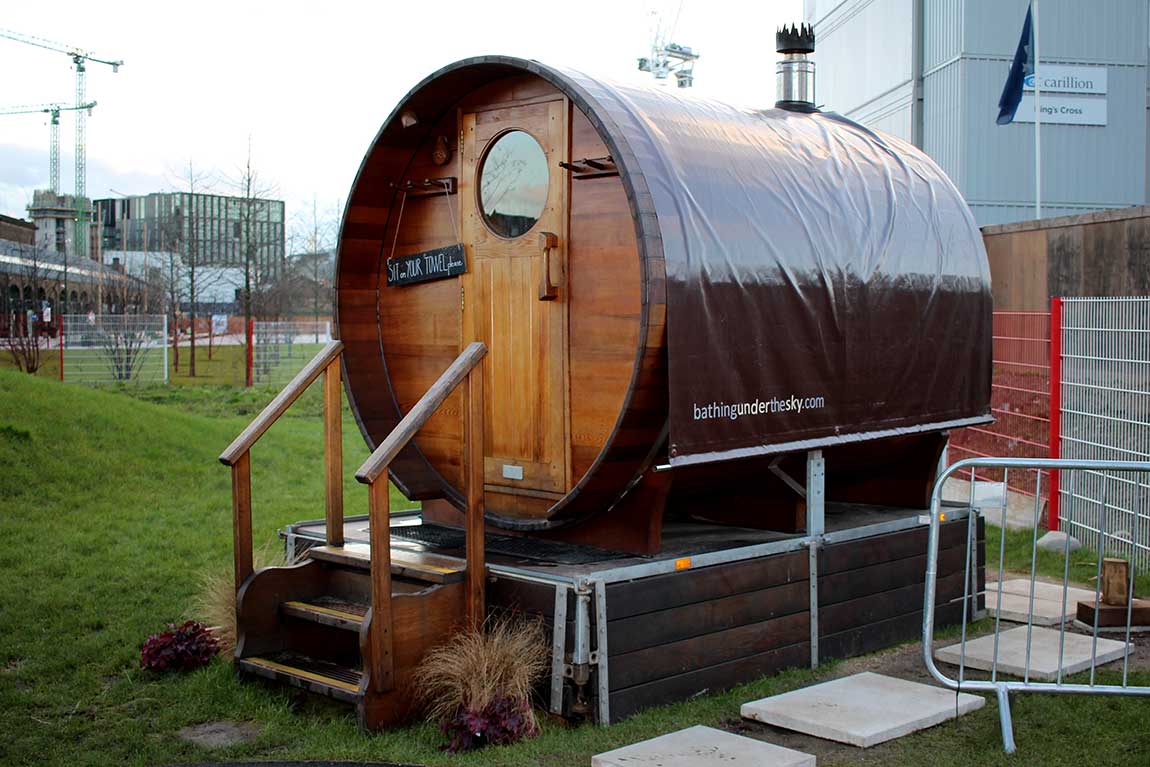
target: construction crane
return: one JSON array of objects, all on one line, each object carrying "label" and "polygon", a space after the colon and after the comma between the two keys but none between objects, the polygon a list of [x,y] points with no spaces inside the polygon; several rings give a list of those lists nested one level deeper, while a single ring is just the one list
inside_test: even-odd
[{"label": "construction crane", "polygon": [[651,15],[655,18],[655,27],[650,56],[637,59],[639,71],[652,73],[657,80],[665,80],[673,73],[678,88],[687,88],[693,86],[693,68],[700,55],[687,46],[681,45],[670,41],[676,30],[683,3],[680,1],[674,20],[669,29],[664,28],[662,14],[656,12]]},{"label": "construction crane", "polygon": [[115,74],[124,62],[120,60],[112,60],[97,58],[89,51],[6,29],[0,29],[0,37],[67,55],[71,58],[76,72],[76,95],[74,108],[77,112],[75,142],[75,197],[76,211],[75,248],[78,255],[86,259],[88,246],[88,216],[86,190],[86,111],[83,105],[86,104],[86,68],[88,62],[109,65]]},{"label": "construction crane", "polygon": [[0,108],[0,115],[14,115],[40,113],[50,114],[50,166],[49,170],[50,188],[53,194],[60,195],[59,152],[60,143],[59,136],[59,120],[61,111],[85,110],[89,116],[93,108],[98,104],[95,100],[84,104],[70,106],[58,104],[27,105],[5,108]]}]

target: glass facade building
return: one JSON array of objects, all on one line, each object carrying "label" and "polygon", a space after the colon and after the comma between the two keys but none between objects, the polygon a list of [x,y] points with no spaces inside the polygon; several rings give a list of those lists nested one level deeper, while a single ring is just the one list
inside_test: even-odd
[{"label": "glass facade building", "polygon": [[243,267],[246,254],[252,254],[258,271],[265,275],[279,275],[284,268],[285,250],[284,203],[278,200],[242,198],[210,194],[174,192],[94,201],[101,230],[101,245],[105,253],[117,251],[170,251],[183,254],[194,253],[197,265],[217,267]]}]

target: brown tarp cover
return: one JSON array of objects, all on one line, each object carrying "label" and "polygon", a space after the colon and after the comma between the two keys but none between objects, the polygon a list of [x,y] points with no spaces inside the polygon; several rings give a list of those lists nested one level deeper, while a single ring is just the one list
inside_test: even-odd
[{"label": "brown tarp cover", "polygon": [[822,447],[846,442],[956,427],[989,420],[992,309],[989,268],[980,233],[957,189],[925,154],[903,141],[873,132],[836,114],[742,109],[665,90],[614,85],[567,71],[634,156],[653,199],[666,260],[670,413],[669,448],[671,464],[689,464]]}]

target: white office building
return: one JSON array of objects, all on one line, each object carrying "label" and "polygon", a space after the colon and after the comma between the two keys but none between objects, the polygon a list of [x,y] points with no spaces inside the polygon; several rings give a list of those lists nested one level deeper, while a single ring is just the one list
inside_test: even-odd
[{"label": "white office building", "polygon": [[[932,156],[952,178],[966,198],[981,226],[1035,218],[1035,136],[1033,91],[1027,90],[1013,125],[997,126],[998,101],[1021,34],[1029,0],[805,0],[805,20],[815,26],[818,104],[869,126],[911,141]],[[1147,116],[1147,61],[1150,42],[1150,0],[1039,0],[1039,75],[1041,84],[1042,214],[1043,218],[1144,204],[1150,199]]]}]

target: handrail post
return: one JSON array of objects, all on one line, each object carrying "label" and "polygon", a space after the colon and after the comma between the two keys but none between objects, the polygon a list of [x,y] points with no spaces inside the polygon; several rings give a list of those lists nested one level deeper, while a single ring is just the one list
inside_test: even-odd
[{"label": "handrail post", "polygon": [[[322,372],[325,376],[324,394],[325,406],[325,448],[327,479],[327,506],[326,517],[329,529],[336,528],[342,542],[342,443],[340,420],[341,410],[339,361],[343,346],[341,341],[333,340],[325,345],[261,411],[229,445],[219,457],[220,462],[232,469],[234,567],[236,592],[254,571],[252,546],[250,452],[255,443],[316,379]],[[338,519],[339,525],[331,525]]]},{"label": "handrail post", "polygon": [[376,692],[385,692],[393,688],[392,625],[392,596],[390,560],[389,470],[385,468],[369,485],[369,522],[370,568],[372,603],[372,616],[369,630],[370,656],[370,678]]},{"label": "handrail post", "polygon": [[237,593],[244,582],[254,572],[252,542],[250,456],[250,451],[245,451],[232,466],[233,531],[234,549],[235,586]]},{"label": "handrail post", "polygon": [[324,370],[324,429],[326,492],[325,516],[327,545],[339,547],[344,545],[344,530],[342,472],[342,430],[341,426],[342,410],[342,396],[340,359],[338,355]]},{"label": "handrail post", "polygon": [[468,625],[473,631],[481,631],[485,620],[485,569],[484,444],[484,389],[483,366],[482,360],[470,370],[467,377],[465,445],[466,455],[466,610]]}]

